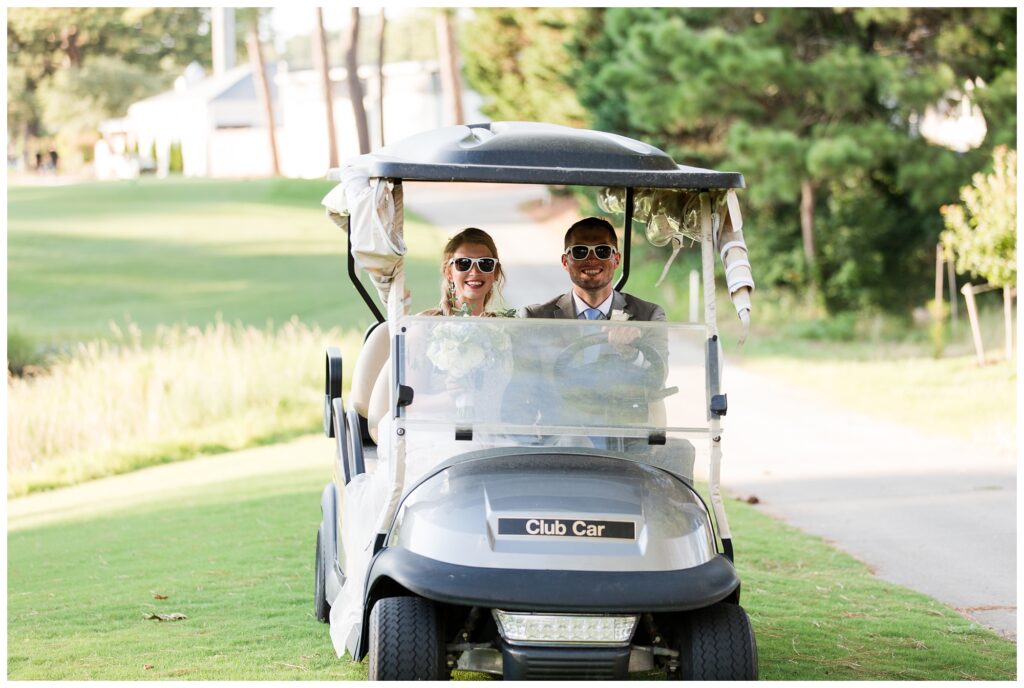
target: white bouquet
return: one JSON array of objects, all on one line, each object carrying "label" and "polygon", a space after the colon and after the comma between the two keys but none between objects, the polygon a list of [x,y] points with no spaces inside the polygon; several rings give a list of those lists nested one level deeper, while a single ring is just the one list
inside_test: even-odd
[{"label": "white bouquet", "polygon": [[432,338],[427,350],[427,356],[436,369],[452,378],[466,379],[478,372],[497,372],[507,364],[510,341],[508,335],[496,324],[474,319],[473,321],[459,321],[445,322],[432,329]]}]

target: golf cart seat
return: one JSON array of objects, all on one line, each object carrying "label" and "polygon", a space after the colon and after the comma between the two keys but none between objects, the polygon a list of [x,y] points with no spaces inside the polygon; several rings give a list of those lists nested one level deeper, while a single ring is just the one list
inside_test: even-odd
[{"label": "golf cart seat", "polygon": [[[366,338],[358,356],[355,364],[349,398],[351,406],[361,417],[369,419],[369,410],[372,394],[381,372],[389,358],[390,352],[388,336],[388,327],[383,323],[372,329]],[[375,439],[375,423],[372,437]]]},{"label": "golf cart seat", "polygon": [[366,417],[368,433],[375,443],[379,443],[378,425],[388,412],[389,394],[390,366],[384,365],[380,371],[370,394]]}]

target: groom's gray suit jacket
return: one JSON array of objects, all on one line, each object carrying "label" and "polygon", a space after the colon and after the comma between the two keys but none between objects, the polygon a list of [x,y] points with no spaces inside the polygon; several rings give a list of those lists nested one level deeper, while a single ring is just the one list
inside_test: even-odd
[{"label": "groom's gray suit jacket", "polygon": [[[642,300],[627,293],[621,293],[614,290],[611,305],[611,311],[620,310],[629,315],[631,320],[644,321],[666,321],[666,314],[659,305]],[[575,310],[575,303],[571,292],[559,296],[543,304],[536,304],[520,308],[519,317],[532,318],[552,318],[575,319],[578,315]]]}]

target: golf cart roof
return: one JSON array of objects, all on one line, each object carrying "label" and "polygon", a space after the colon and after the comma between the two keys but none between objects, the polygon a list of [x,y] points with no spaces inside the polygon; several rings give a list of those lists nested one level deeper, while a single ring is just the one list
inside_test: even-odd
[{"label": "golf cart roof", "polygon": [[494,122],[481,124],[450,126],[425,132],[398,141],[360,159],[371,177],[420,181],[517,183],[655,188],[699,189],[743,188],[744,182],[742,174],[677,165],[666,153],[643,142],[609,133],[534,122]]}]

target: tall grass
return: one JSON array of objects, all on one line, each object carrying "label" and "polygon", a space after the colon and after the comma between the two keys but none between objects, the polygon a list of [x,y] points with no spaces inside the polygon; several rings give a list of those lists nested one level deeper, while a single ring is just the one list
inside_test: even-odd
[{"label": "tall grass", "polygon": [[334,329],[325,331],[293,319],[280,328],[231,325],[219,320],[202,328],[181,326],[157,328],[155,336],[143,346],[141,330],[133,324],[115,329],[113,339],[83,343],[57,361],[46,374],[25,378],[9,378],[8,457],[9,496],[78,482],[154,464],[275,441],[317,429],[322,391],[323,353],[327,344],[341,345],[345,361],[353,361],[361,341],[357,334]]}]

